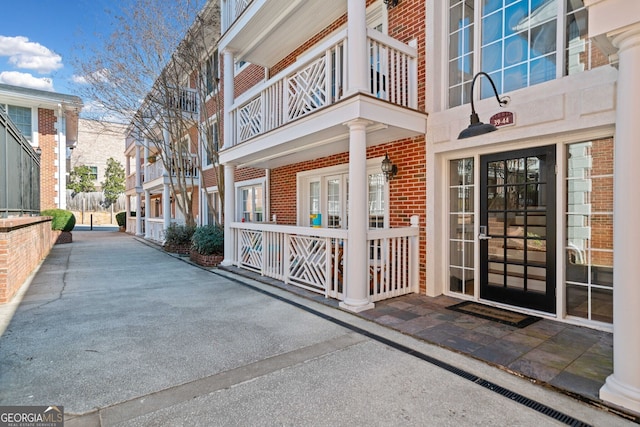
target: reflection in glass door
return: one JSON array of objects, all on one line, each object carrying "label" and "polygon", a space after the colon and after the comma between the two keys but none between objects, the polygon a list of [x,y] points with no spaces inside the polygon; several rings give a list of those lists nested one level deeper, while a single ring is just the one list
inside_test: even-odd
[{"label": "reflection in glass door", "polygon": [[496,154],[481,157],[480,256],[481,268],[480,298],[555,314],[555,145],[537,148]]}]

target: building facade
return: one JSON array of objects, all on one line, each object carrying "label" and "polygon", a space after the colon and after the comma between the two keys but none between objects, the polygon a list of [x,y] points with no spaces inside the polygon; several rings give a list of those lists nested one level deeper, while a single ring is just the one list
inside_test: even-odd
[{"label": "building facade", "polygon": [[221,37],[212,51],[220,78],[215,114],[221,130],[219,150],[211,169],[200,181],[199,223],[225,221],[225,262],[340,300],[341,307],[356,312],[372,308],[376,301],[412,292],[450,296],[584,326],[614,332],[614,372],[600,392],[603,401],[640,413],[640,336],[634,329],[639,322],[640,290],[634,283],[640,269],[634,244],[640,233],[637,217],[640,194],[632,188],[640,172],[634,163],[639,149],[632,139],[640,122],[635,120],[640,64],[640,6],[630,0],[453,0],[446,2],[415,0],[334,0],[294,2],[220,0]]},{"label": "building facade", "polygon": [[0,84],[0,106],[6,111],[13,122],[35,149],[41,149],[40,193],[41,199],[40,206],[41,210],[56,208],[66,209],[66,190],[67,160],[70,156],[71,150],[76,144],[78,136],[78,115],[83,105],[81,99],[76,96]]}]

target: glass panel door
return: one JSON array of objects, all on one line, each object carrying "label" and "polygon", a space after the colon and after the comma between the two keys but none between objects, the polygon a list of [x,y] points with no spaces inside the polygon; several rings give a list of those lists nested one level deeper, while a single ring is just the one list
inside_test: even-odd
[{"label": "glass panel door", "polygon": [[481,298],[517,306],[555,313],[555,146],[537,148],[496,154],[481,157],[480,255],[481,263],[481,279],[480,294]]}]

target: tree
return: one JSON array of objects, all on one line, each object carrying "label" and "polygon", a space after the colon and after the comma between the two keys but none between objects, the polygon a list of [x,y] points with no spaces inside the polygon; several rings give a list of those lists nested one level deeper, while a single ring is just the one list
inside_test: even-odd
[{"label": "tree", "polygon": [[96,190],[93,182],[92,171],[90,167],[85,165],[80,165],[73,168],[69,175],[67,184],[67,188],[73,190],[72,196],[74,196],[78,193],[85,192],[92,192]]},{"label": "tree", "polygon": [[121,9],[112,11],[114,33],[99,38],[101,46],[95,46],[90,53],[79,56],[84,59],[75,61],[84,74],[83,79],[87,84],[79,87],[79,94],[101,107],[107,115],[120,117],[130,125],[132,133],[149,148],[150,152],[162,161],[169,173],[169,184],[179,210],[183,213],[187,225],[194,225],[196,213],[193,206],[194,188],[200,182],[193,170],[203,171],[205,152],[215,159],[214,168],[223,212],[224,193],[223,171],[217,162],[217,151],[211,133],[221,134],[216,118],[222,118],[219,91],[209,91],[213,78],[218,87],[217,76],[205,71],[206,61],[218,43],[220,14],[218,1],[192,0],[126,0],[113,6]]},{"label": "tree", "polygon": [[120,195],[124,193],[125,189],[125,171],[123,167],[119,162],[112,158],[107,159],[107,166],[105,172],[105,181],[101,183],[104,196],[104,206],[108,207],[115,203]]}]

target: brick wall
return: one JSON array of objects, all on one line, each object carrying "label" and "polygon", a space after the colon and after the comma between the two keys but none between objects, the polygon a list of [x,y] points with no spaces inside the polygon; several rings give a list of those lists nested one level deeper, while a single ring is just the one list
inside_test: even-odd
[{"label": "brick wall", "polygon": [[60,232],[51,231],[51,217],[23,217],[21,218],[0,219],[0,303],[6,303],[11,299],[38,265],[48,255]]},{"label": "brick wall", "polygon": [[[426,159],[425,140],[422,136],[416,138],[402,140],[370,147],[367,151],[367,158],[383,157],[387,152],[392,162],[398,166],[398,174],[389,183],[389,218],[391,227],[410,227],[410,216],[418,215],[420,219],[420,285],[421,291],[425,291],[426,269],[426,242],[424,238],[424,232],[426,212]],[[287,225],[296,225],[297,219],[297,174],[301,172],[349,163],[349,153],[346,152],[322,158],[276,168],[271,171],[270,188],[270,213],[277,216],[278,224]]]},{"label": "brick wall", "polygon": [[[57,191],[58,181],[57,176],[58,172],[57,159],[58,158],[56,137],[57,133],[55,126],[56,126],[57,119],[53,110],[40,108],[38,111],[38,122],[39,144],[42,150],[41,159],[41,210],[56,208],[56,197],[59,196]],[[66,154],[62,152],[62,160],[66,159]]]}]

